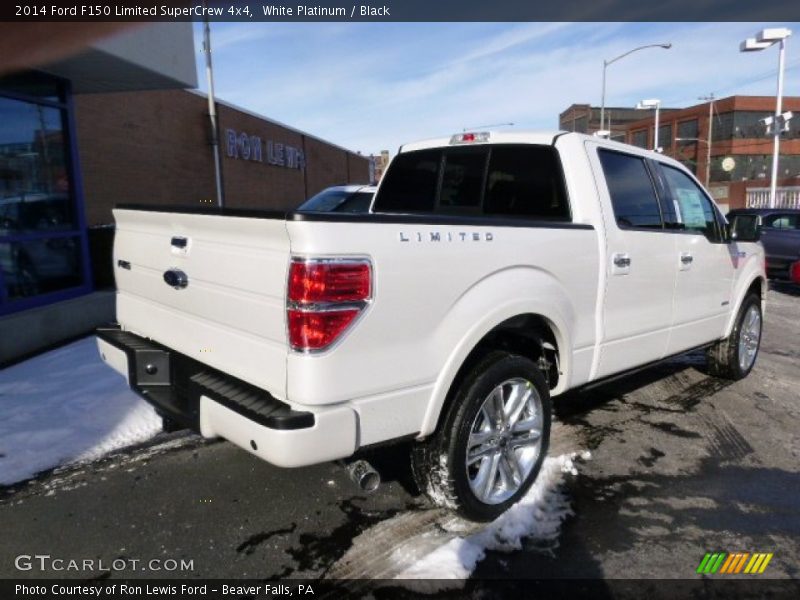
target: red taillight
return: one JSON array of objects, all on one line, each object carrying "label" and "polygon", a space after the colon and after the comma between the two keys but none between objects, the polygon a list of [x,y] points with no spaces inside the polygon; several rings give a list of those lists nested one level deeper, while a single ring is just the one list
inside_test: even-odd
[{"label": "red taillight", "polygon": [[800,260],[791,265],[790,270],[790,277],[793,282],[800,284]]},{"label": "red taillight", "polygon": [[355,320],[359,314],[366,306],[372,294],[372,278],[370,262],[364,259],[318,259],[292,262],[289,271],[287,297],[287,317],[289,341],[292,348],[301,351],[312,351],[321,350],[333,344]]},{"label": "red taillight", "polygon": [[361,301],[369,298],[371,281],[369,264],[365,262],[331,262],[293,262],[290,269],[288,291],[289,301],[299,303],[342,302]]},{"label": "red taillight", "polygon": [[288,309],[288,327],[290,340],[293,348],[299,350],[320,350],[332,344],[349,326],[359,313],[360,309],[353,309],[322,312],[312,312]]}]

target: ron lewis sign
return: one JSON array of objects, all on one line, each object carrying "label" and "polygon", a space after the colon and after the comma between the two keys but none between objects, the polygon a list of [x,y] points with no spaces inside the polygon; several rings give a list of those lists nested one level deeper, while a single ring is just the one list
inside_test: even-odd
[{"label": "ron lewis sign", "polygon": [[261,136],[251,135],[228,128],[225,131],[225,140],[226,154],[230,158],[266,163],[272,165],[293,169],[304,169],[306,165],[305,155],[302,149],[286,144],[269,140],[262,140]]}]

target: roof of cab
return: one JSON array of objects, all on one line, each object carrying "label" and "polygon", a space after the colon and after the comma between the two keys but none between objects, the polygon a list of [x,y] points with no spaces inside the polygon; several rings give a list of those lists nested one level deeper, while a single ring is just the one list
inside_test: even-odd
[{"label": "roof of cab", "polygon": [[461,132],[445,137],[439,137],[405,144],[400,147],[398,153],[412,151],[445,147],[474,146],[489,144],[530,144],[551,145],[559,138],[566,137],[581,139],[594,142],[604,147],[651,158],[685,169],[679,162],[664,154],[642,148],[628,144],[582,133],[554,130],[537,131],[533,130],[477,130],[461,133],[488,133],[488,140],[480,141],[452,144],[451,139]]},{"label": "roof of cab", "polygon": [[[488,130],[489,138],[486,142],[473,142],[468,145],[474,145],[500,143],[513,143],[544,144],[548,145],[552,144],[554,138],[566,132],[554,131],[529,131],[525,130],[505,131]],[[409,151],[451,146],[451,141],[454,136],[459,134],[454,134],[444,137],[439,137],[405,144],[401,146],[399,152],[405,152]],[[466,133],[483,133],[485,130],[477,130],[473,132],[463,132]]]}]

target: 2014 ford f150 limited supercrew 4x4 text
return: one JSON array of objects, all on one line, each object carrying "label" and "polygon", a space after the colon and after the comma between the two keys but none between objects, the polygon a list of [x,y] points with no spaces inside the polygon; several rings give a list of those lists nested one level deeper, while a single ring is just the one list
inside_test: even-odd
[{"label": "2014 ford f150 limited supercrew 4x4 text", "polygon": [[675,160],[631,146],[573,133],[478,132],[404,145],[390,165],[367,213],[301,212],[274,214],[252,211],[124,207],[116,209],[115,261],[118,326],[97,331],[100,354],[165,418],[211,437],[221,436],[276,466],[293,467],[351,457],[360,449],[394,440],[412,440],[411,463],[418,485],[435,501],[475,520],[491,520],[520,498],[534,481],[548,449],[552,397],[692,349],[707,348],[709,370],[717,376],[739,380],[752,370],[760,344],[765,286],[764,256],[752,216],[727,222],[696,178]]}]

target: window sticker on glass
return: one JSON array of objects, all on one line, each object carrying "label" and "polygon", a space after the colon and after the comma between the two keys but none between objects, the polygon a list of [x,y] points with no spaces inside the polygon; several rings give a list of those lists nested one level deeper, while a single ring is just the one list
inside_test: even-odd
[{"label": "window sticker on glass", "polygon": [[695,228],[702,229],[706,227],[706,222],[702,198],[697,191],[685,189],[677,189],[676,192],[678,201],[680,205],[680,212],[684,225],[688,228]]}]

